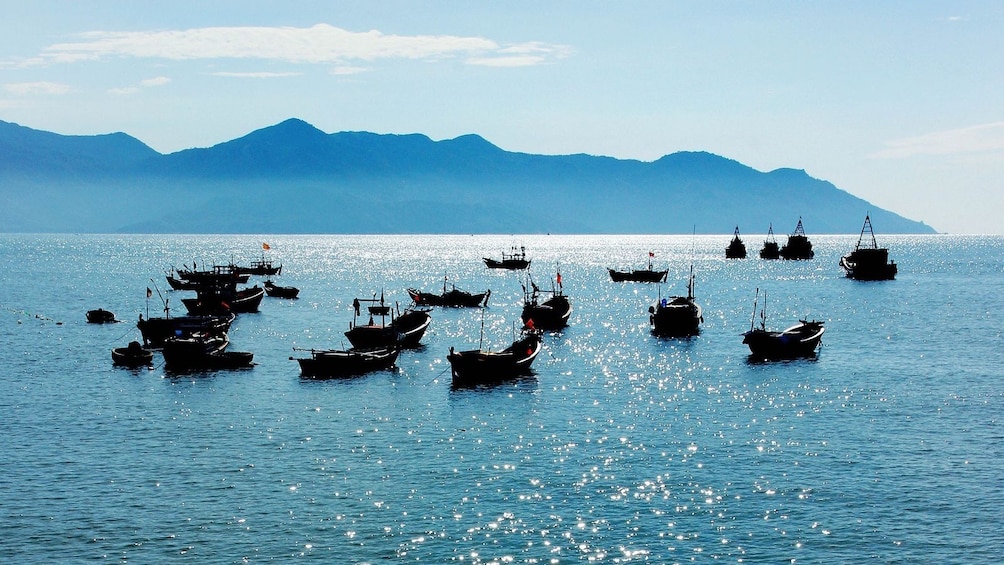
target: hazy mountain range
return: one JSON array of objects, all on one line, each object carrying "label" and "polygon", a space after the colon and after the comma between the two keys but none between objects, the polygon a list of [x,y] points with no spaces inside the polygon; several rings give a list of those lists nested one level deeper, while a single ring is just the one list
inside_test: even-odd
[{"label": "hazy mountain range", "polygon": [[867,212],[880,233],[934,233],[931,227],[877,207],[803,171],[787,168],[762,173],[731,159],[703,152],[678,152],[650,162],[586,155],[545,156],[505,151],[474,134],[436,142],[423,135],[386,135],[361,132],[324,133],[304,121],[291,119],[215,146],[161,154],[126,133],[71,137],[0,121],[0,185],[5,205],[0,208],[0,232],[187,233],[693,233],[731,233],[737,224],[744,233],[764,233],[772,222],[776,234],[790,233],[801,216],[807,233],[857,233]]}]

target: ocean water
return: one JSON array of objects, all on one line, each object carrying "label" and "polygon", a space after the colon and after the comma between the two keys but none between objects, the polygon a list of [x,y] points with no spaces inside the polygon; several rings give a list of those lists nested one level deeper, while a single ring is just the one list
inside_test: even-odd
[{"label": "ocean water", "polygon": [[[272,561],[472,563],[783,562],[834,563],[996,562],[1004,552],[1000,510],[1004,505],[1003,237],[878,236],[901,268],[896,281],[865,283],[844,279],[836,261],[858,240],[856,236],[812,236],[817,252],[812,262],[725,261],[726,236],[148,236],[0,235],[0,454],[0,553],[6,562],[259,562]],[[240,315],[231,330],[231,350],[253,351],[257,365],[249,370],[169,375],[157,355],[154,369],[113,368],[109,351],[139,337],[135,319],[162,312],[158,291],[173,305],[192,293],[165,291],[164,271],[174,266],[260,259],[262,241],[284,269],[277,282],[300,287],[300,300],[264,299],[259,313]],[[390,301],[407,302],[406,287],[436,291],[445,279],[468,291],[492,290],[487,310],[436,309],[422,349],[401,353],[398,370],[333,381],[301,380],[293,348],[341,348],[352,315],[351,300],[383,291]],[[452,347],[484,345],[501,349],[510,340],[521,308],[520,273],[486,270],[480,258],[499,255],[513,245],[526,245],[537,284],[547,287],[558,268],[574,309],[568,329],[547,335],[532,378],[492,388],[452,391],[445,356]],[[827,330],[817,359],[753,364],[739,335],[750,327],[756,288],[767,295],[767,326],[779,329],[802,317],[826,320]],[[701,335],[690,339],[658,339],[649,334],[647,306],[659,297],[684,293],[691,262],[705,319]],[[651,250],[670,273],[666,285],[611,283],[605,268],[641,267]],[[100,307],[114,311],[122,324],[85,324],[85,311]],[[764,236],[746,235],[753,256]]]}]

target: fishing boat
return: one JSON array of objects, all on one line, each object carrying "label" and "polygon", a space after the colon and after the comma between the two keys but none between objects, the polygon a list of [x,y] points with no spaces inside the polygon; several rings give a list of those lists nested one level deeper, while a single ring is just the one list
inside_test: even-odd
[{"label": "fishing boat", "polygon": [[444,278],[443,291],[440,295],[420,291],[410,287],[407,291],[415,305],[420,306],[465,307],[475,307],[486,306],[491,293],[490,289],[483,293],[471,293],[458,289],[453,284],[448,291],[447,286],[446,278]]},{"label": "fishing boat", "polygon": [[653,265],[652,260],[654,257],[654,252],[649,252],[649,257],[647,269],[641,269],[626,271],[620,271],[612,269],[608,269],[611,280],[615,282],[664,282],[668,273],[668,269],[659,271],[653,270]]},{"label": "fishing boat", "polygon": [[99,324],[110,323],[114,323],[118,321],[115,317],[115,313],[99,308],[97,309],[86,311],[86,319],[88,323]]},{"label": "fishing boat", "polygon": [[332,378],[345,377],[364,374],[374,371],[392,369],[400,351],[399,347],[380,347],[382,348],[364,349],[353,348],[346,350],[306,350],[296,349],[300,351],[309,351],[310,358],[289,358],[297,361],[300,367],[302,376],[309,378]]},{"label": "fishing boat", "polygon": [[111,354],[113,365],[133,368],[152,365],[153,357],[153,352],[144,348],[136,341],[131,341],[127,347],[116,348],[112,349]]},{"label": "fishing boat", "polygon": [[[852,279],[866,281],[891,280],[895,278],[898,270],[896,263],[888,260],[888,248],[878,248],[869,215],[867,214],[856,246],[854,250],[840,259],[840,265],[846,272],[846,276]],[[865,238],[866,230],[869,236],[870,244]]]},{"label": "fishing boat", "polygon": [[[384,296],[381,291],[380,298],[358,299],[353,300],[354,316],[350,328],[345,335],[354,348],[395,347],[413,348],[420,346],[420,341],[432,320],[428,309],[408,308],[403,312],[393,313],[391,307],[384,302]],[[365,324],[358,324],[356,318],[361,314],[361,302],[372,302],[368,307],[369,321]],[[380,316],[380,323],[376,323],[374,316]],[[387,320],[389,315],[391,319],[388,324]]]},{"label": "fishing boat", "polygon": [[182,269],[174,269],[178,276],[177,278],[196,285],[204,284],[215,285],[226,283],[239,284],[243,284],[248,282],[250,275],[246,273],[241,273],[235,265],[230,264],[228,265],[215,265],[212,269],[206,270],[198,270],[195,265],[190,269],[186,266]]},{"label": "fishing boat", "polygon": [[221,314],[225,312],[242,313],[257,312],[265,293],[264,289],[256,285],[242,289],[238,289],[232,286],[215,286],[198,290],[196,298],[183,298],[182,302],[191,315],[202,315]]},{"label": "fishing boat", "polygon": [[501,351],[495,352],[481,348],[457,352],[452,346],[447,357],[451,367],[453,387],[463,387],[494,384],[507,380],[530,374],[531,365],[542,349],[541,337],[538,331],[525,331],[521,337]]},{"label": "fishing boat", "polygon": [[169,286],[174,290],[197,290],[202,283],[193,281],[186,280],[176,277],[169,273],[165,276]]},{"label": "fishing boat", "polygon": [[800,217],[794,231],[788,238],[786,244],[781,248],[780,253],[782,259],[789,260],[808,260],[814,258],[814,252],[812,248],[812,244],[805,234],[801,218]]},{"label": "fishing boat", "polygon": [[650,321],[653,335],[668,337],[683,337],[697,335],[700,330],[700,325],[703,321],[702,309],[695,301],[694,291],[695,281],[693,269],[691,265],[687,296],[674,296],[667,298],[661,298],[653,305],[649,307]]},{"label": "fishing boat", "polygon": [[196,334],[184,337],[171,337],[164,341],[162,348],[166,369],[183,369],[205,368],[208,363],[207,356],[225,351],[229,344],[229,339],[226,334],[220,335]]},{"label": "fishing boat", "polygon": [[517,247],[513,246],[510,253],[503,252],[501,261],[483,256],[483,260],[488,268],[514,270],[526,270],[530,265],[531,261],[526,258],[525,246],[521,246],[517,252]]},{"label": "fishing boat", "polygon": [[166,317],[144,318],[141,313],[137,326],[141,332],[145,348],[161,348],[167,339],[175,337],[189,337],[196,334],[221,335],[226,334],[235,318],[235,314],[231,312],[219,315],[209,315],[170,317],[166,308]]},{"label": "fishing boat", "polygon": [[562,278],[559,270],[556,277],[557,286],[548,291],[542,290],[530,279],[530,290],[523,284],[524,298],[524,304],[521,317],[524,324],[528,329],[551,330],[559,330],[567,326],[572,310],[572,306],[568,298],[563,292]]},{"label": "fishing boat", "polygon": [[734,236],[725,250],[725,256],[729,259],[744,259],[747,255],[746,247],[739,234],[739,228],[737,225],[734,232]]},{"label": "fishing boat", "polygon": [[[754,307],[754,312],[750,330],[743,334],[743,343],[748,345],[751,352],[751,358],[755,360],[783,360],[814,356],[821,342],[821,338],[825,330],[823,321],[798,320],[798,323],[782,331],[766,331],[766,317],[765,313],[766,297],[765,293],[764,306],[760,311],[760,327],[754,328],[755,323],[757,306],[755,298]],[[757,288],[757,297],[759,293]]]},{"label": "fishing boat", "polygon": [[252,261],[249,266],[232,265],[234,272],[243,275],[268,276],[276,276],[281,274],[282,269],[282,265],[275,266],[271,260],[266,260],[263,256],[262,259]]},{"label": "fishing boat", "polygon": [[298,297],[299,290],[297,287],[276,285],[272,280],[265,280],[263,283],[263,288],[266,295],[270,297],[293,299]]},{"label": "fishing boat", "polygon": [[772,224],[769,224],[769,230],[762,249],[759,254],[761,259],[772,260],[780,258],[780,253],[779,246],[775,238],[772,228]]}]

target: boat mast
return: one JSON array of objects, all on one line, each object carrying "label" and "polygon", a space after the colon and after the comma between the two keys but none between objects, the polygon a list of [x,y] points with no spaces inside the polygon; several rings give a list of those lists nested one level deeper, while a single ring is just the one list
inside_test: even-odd
[{"label": "boat mast", "polygon": [[866,213],[866,217],[859,237],[859,241],[857,247],[860,248],[866,229],[869,233],[871,238],[872,249],[877,249],[877,244],[872,227],[870,220],[870,215]]},{"label": "boat mast", "polygon": [[757,305],[759,294],[759,289],[757,286],[756,292],[752,315],[751,316],[751,322],[750,331],[753,331],[755,322],[756,315]]}]

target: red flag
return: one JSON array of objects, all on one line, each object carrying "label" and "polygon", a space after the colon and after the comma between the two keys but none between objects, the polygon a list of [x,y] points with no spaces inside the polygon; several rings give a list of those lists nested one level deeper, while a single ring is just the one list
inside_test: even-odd
[{"label": "red flag", "polygon": [[263,242],[262,245],[262,249],[265,250],[270,250],[270,245],[267,243]]},{"label": "red flag", "polygon": [[146,297],[148,298],[152,297],[152,290],[148,287],[147,286],[146,293]]},{"label": "red flag", "polygon": [[652,258],[654,258],[654,252],[649,251],[651,252],[649,252],[649,257]]},{"label": "red flag", "polygon": [[562,278],[560,272],[558,272],[557,275],[556,280],[557,278],[557,284],[560,286],[562,286]]}]

